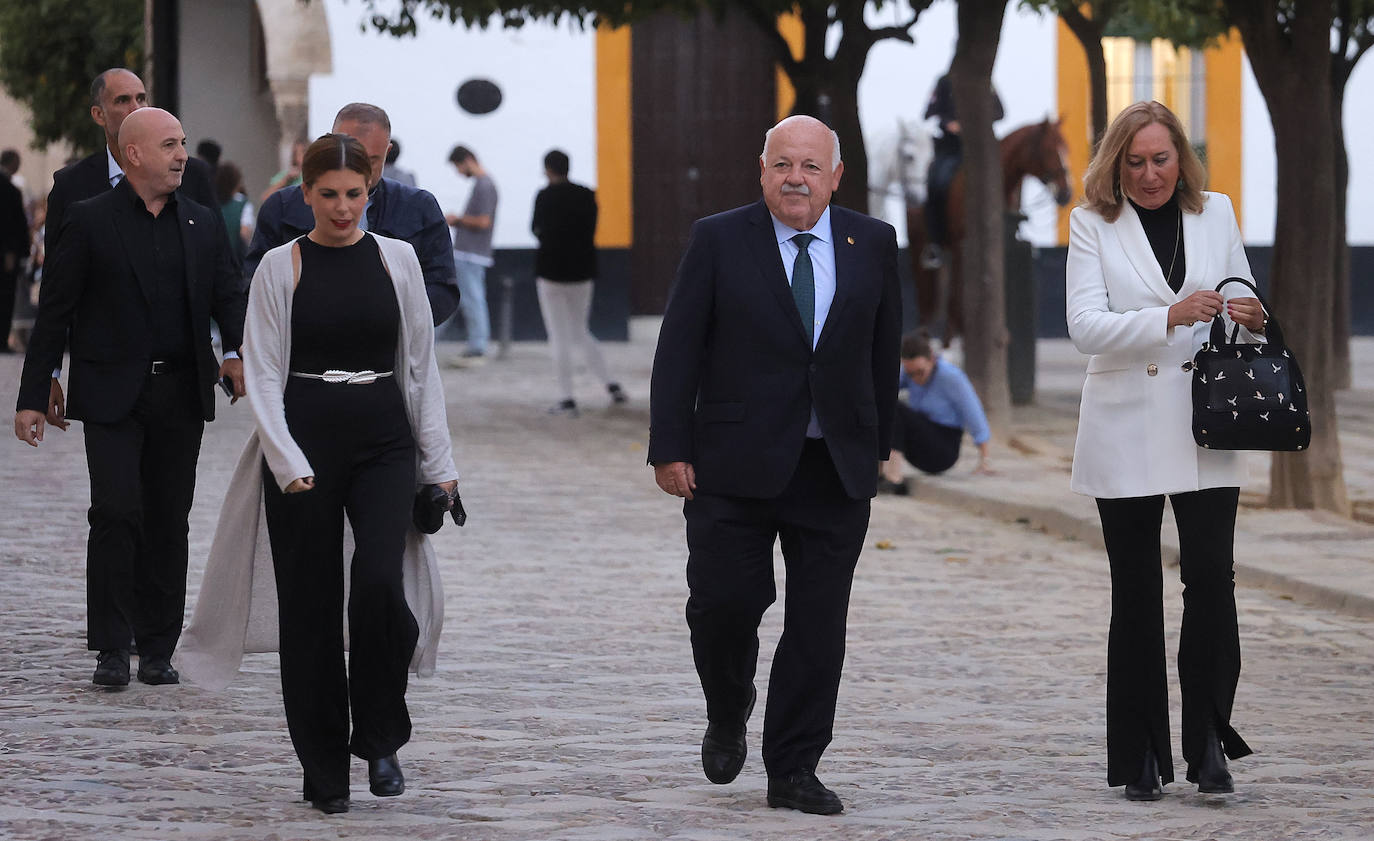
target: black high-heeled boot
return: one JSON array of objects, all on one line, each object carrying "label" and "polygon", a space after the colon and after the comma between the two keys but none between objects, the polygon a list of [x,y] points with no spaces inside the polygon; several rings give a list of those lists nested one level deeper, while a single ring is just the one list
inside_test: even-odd
[{"label": "black high-heeled boot", "polygon": [[1214,725],[1209,724],[1205,733],[1203,753],[1198,762],[1196,772],[1198,791],[1202,793],[1234,793],[1233,779],[1227,767],[1227,760],[1221,742]]},{"label": "black high-heeled boot", "polygon": [[1162,790],[1156,755],[1152,748],[1147,747],[1143,760],[1140,776],[1133,782],[1125,786],[1125,798],[1132,801],[1154,801],[1162,798]]}]

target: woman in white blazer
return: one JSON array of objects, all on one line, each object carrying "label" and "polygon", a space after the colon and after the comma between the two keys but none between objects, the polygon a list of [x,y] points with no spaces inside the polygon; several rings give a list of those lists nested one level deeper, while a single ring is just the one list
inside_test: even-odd
[{"label": "woman in white blazer", "polygon": [[1188,778],[1204,792],[1231,792],[1234,786],[1225,761],[1252,752],[1229,723],[1240,664],[1232,566],[1235,517],[1244,467],[1236,453],[1198,448],[1191,435],[1191,359],[1207,338],[1211,319],[1225,316],[1252,333],[1248,339],[1260,342],[1266,316],[1255,297],[1226,299],[1214,289],[1226,277],[1252,278],[1231,202],[1224,194],[1202,192],[1206,175],[1177,117],[1159,102],[1140,102],[1124,110],[1108,128],[1086,173],[1083,204],[1072,212],[1066,276],[1067,323],[1074,345],[1090,357],[1083,389],[1071,481],[1073,491],[1096,497],[1111,570],[1112,610],[1108,652],[1107,711],[1109,786],[1125,785],[1129,800],[1157,800],[1173,777],[1164,640],[1160,535],[1165,497],[1169,498],[1179,529],[1184,608],[1178,658],[1183,707],[1183,748]]}]

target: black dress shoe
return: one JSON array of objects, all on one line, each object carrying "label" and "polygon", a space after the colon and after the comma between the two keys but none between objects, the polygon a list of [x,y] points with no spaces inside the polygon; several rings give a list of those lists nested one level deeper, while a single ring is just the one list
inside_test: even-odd
[{"label": "black dress shoe", "polygon": [[701,759],[704,772],[709,781],[716,784],[728,784],[736,778],[743,766],[747,753],[746,728],[757,698],[756,690],[752,685],[750,699],[738,723],[729,725],[709,721],[701,746]]},{"label": "black dress shoe", "polygon": [[1196,776],[1199,793],[1232,793],[1234,789],[1233,779],[1227,767],[1227,762],[1220,739],[1213,726],[1209,726],[1205,735],[1204,749],[1197,765]]},{"label": "black dress shoe", "polygon": [[140,662],[137,672],[138,681],[151,685],[164,685],[179,684],[179,672],[172,666],[168,657],[140,657]]},{"label": "black dress shoe", "polygon": [[130,666],[129,651],[122,649],[109,649],[100,651],[97,657],[97,666],[91,679],[94,684],[102,686],[127,686],[130,681]]},{"label": "black dress shoe", "polygon": [[1162,798],[1162,790],[1156,756],[1153,748],[1148,748],[1143,759],[1141,772],[1137,780],[1125,786],[1125,798],[1132,801],[1154,801]]},{"label": "black dress shoe", "polygon": [[350,801],[348,796],[310,800],[312,807],[326,814],[334,814],[345,813],[349,811]]},{"label": "black dress shoe", "polygon": [[768,781],[767,800],[768,805],[775,808],[782,807],[795,809],[806,813],[824,815],[837,814],[843,811],[843,805],[837,795],[822,784],[811,770],[802,769],[781,777],[770,777]]},{"label": "black dress shoe", "polygon": [[402,794],[404,790],[404,778],[395,753],[391,755],[377,760],[368,760],[368,771],[370,790],[373,795],[380,797],[396,796]]}]

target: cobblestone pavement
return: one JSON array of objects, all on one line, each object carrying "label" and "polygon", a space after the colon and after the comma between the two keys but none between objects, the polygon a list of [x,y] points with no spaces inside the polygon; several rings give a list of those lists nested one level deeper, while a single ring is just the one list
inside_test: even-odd
[{"label": "cobblestone pavement", "polygon": [[[1202,797],[1187,783],[1171,785],[1160,803],[1130,804],[1105,786],[1103,705],[1108,583],[1101,551],[1021,524],[977,517],[960,508],[890,497],[878,498],[850,606],[849,655],[833,743],[818,772],[847,805],[846,815],[824,819],[766,807],[755,712],[746,769],[734,784],[714,787],[701,776],[697,756],[704,715],[682,615],[685,593],[681,508],[654,488],[644,457],[650,339],[606,347],[632,398],[628,409],[608,409],[603,395],[587,384],[580,419],[547,416],[552,378],[539,345],[516,345],[510,357],[476,369],[443,372],[470,523],[437,535],[447,590],[447,618],[437,675],[410,684],[414,739],[400,754],[409,784],[404,796],[383,801],[368,795],[363,764],[355,761],[353,811],[327,819],[299,800],[300,776],[281,713],[275,656],[253,655],[244,678],[219,695],[189,685],[102,690],[88,683],[94,661],[84,649],[84,510],[88,499],[79,424],[34,452],[14,441],[0,446],[0,625],[0,839],[322,839],[691,839],[1084,839],[1369,839],[1374,831],[1374,622],[1245,587],[1239,591],[1245,666],[1233,721],[1258,753],[1234,763],[1238,794]],[[192,598],[225,482],[250,425],[246,408],[238,405],[208,427],[192,524]],[[12,406],[19,360],[0,356],[0,405]],[[781,623],[779,606],[765,618],[763,650],[770,653]],[[1178,584],[1168,584],[1168,621],[1178,625]]]}]

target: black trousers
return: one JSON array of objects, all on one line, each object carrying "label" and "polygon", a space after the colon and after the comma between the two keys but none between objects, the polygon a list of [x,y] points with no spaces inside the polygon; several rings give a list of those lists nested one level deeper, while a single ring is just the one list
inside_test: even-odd
[{"label": "black trousers", "polygon": [[[265,504],[279,601],[281,679],[288,730],[305,775],[305,797],[312,800],[346,796],[349,791],[349,753],[371,760],[389,756],[410,739],[411,723],[405,701],[408,667],[418,639],[418,626],[403,596],[402,557],[415,489],[414,445],[400,394],[390,377],[369,385],[330,384],[292,378],[285,394],[288,427],[315,470],[315,489],[284,495],[264,463]],[[355,541],[348,600],[349,658],[345,668],[343,530],[346,511]]]},{"label": "black trousers", "polygon": [[896,408],[896,422],[893,428],[892,449],[900,451],[908,462],[924,473],[935,475],[946,471],[957,462],[964,432],[962,428],[946,426],[933,421],[926,414],[899,404]]},{"label": "black trousers", "polygon": [[768,775],[778,777],[799,769],[814,769],[831,739],[837,695],[844,657],[847,611],[852,579],[868,526],[870,499],[853,500],[846,495],[823,440],[808,440],[793,478],[782,494],[774,499],[753,499],[700,494],[684,504],[689,555],[686,573],[690,592],[686,610],[695,662],[705,696],[708,719],[730,725],[738,723],[752,692],[759,646],[757,630],[764,612],[776,599],[773,565],[773,543],[780,538],[786,571],[784,628],[774,655],[764,720],[762,753]]},{"label": "black trousers", "polygon": [[7,271],[0,265],[0,352],[7,352],[9,335],[11,331],[17,296],[20,285],[18,281],[20,276],[19,270]]},{"label": "black trousers", "polygon": [[953,182],[962,163],[962,145],[959,136],[948,136],[953,142],[937,142],[936,153],[928,169],[927,188],[928,194],[925,210],[927,230],[931,242],[938,245],[949,245],[950,213],[948,202]]},{"label": "black trousers", "polygon": [[[1108,648],[1107,699],[1108,785],[1123,785],[1138,778],[1145,752],[1154,750],[1163,782],[1173,781],[1162,598],[1163,578],[1160,544],[1164,496],[1097,500],[1111,570],[1112,611]],[[1169,495],[1178,527],[1184,604],[1178,656],[1183,721],[1182,740],[1188,780],[1196,781],[1195,767],[1202,754],[1208,724],[1214,726],[1228,756],[1235,759],[1252,751],[1229,724],[1241,663],[1234,590],[1233,549],[1239,489],[1230,486]]]},{"label": "black trousers", "polygon": [[85,423],[83,430],[91,487],[87,557],[88,649],[127,649],[134,640],[142,657],[171,657],[179,638],[184,613],[188,547],[188,518],[194,494],[198,457],[204,425],[192,370],[149,376],[129,416],[111,424]]}]

